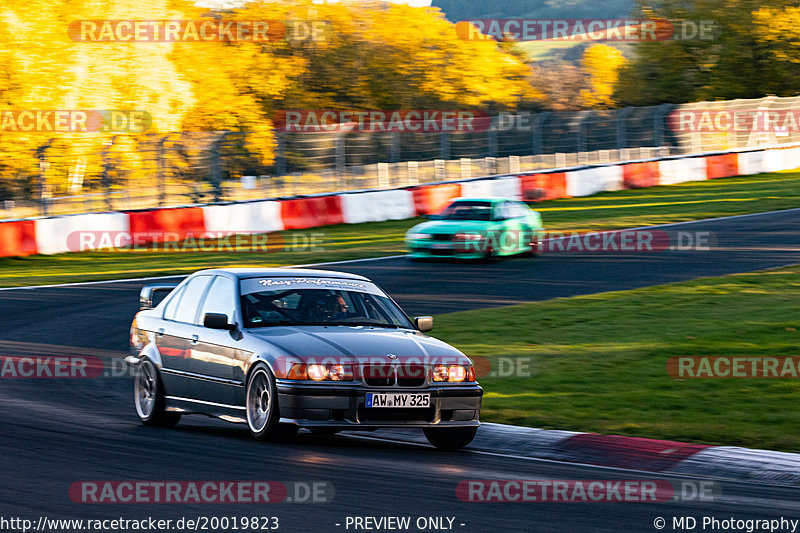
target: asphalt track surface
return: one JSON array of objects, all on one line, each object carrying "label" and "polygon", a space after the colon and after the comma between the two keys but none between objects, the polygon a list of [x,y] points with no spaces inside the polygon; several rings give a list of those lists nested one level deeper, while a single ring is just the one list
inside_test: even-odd
[{"label": "asphalt track surface", "polygon": [[[656,531],[653,522],[658,516],[667,519],[666,531],[672,531],[672,517],[686,516],[703,517],[754,519],[779,518],[800,519],[800,489],[723,481],[721,497],[716,502],[624,503],[468,503],[457,500],[455,489],[459,481],[471,479],[676,479],[659,475],[468,452],[439,452],[428,447],[347,436],[322,437],[302,434],[293,443],[261,443],[250,440],[244,427],[199,417],[187,417],[174,430],[140,426],[133,411],[129,378],[106,377],[89,380],[0,380],[0,518],[22,517],[36,522],[39,517],[80,519],[278,516],[281,531],[356,531],[345,527],[347,516],[412,516],[454,516],[454,532],[527,531]],[[402,258],[327,266],[368,276],[384,287],[411,314],[432,314],[638,287],[800,263],[799,210],[700,222],[660,229],[671,231],[712,231],[717,242],[711,250],[650,253],[554,253],[535,258],[519,258],[491,264],[419,263]],[[143,282],[120,282],[65,287],[0,291],[0,355],[31,353],[93,354],[126,351],[129,323],[137,308],[137,293]],[[227,480],[328,481],[336,491],[330,503],[222,504],[76,504],[67,495],[71,483],[84,480]]]}]

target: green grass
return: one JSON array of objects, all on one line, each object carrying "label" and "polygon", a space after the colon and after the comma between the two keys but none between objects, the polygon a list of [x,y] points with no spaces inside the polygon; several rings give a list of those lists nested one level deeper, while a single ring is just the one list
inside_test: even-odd
[{"label": "green grass", "polygon": [[665,363],[672,356],[800,356],[800,314],[796,311],[800,295],[800,265],[787,268],[678,283],[648,288],[547,301],[497,309],[454,313],[437,317],[434,335],[458,347],[469,356],[485,356],[497,366],[497,356],[532,358],[531,377],[487,377],[480,380],[485,391],[482,421],[541,427],[800,452],[800,379],[673,379],[666,374]]},{"label": "green grass", "polygon": [[[0,258],[0,286],[18,286],[186,273],[209,267],[259,265],[264,266],[303,264],[380,256],[402,253],[404,231],[421,220],[409,220],[323,227],[300,232],[281,232],[284,242],[291,243],[312,233],[322,234],[320,247],[315,250],[293,250],[264,254],[240,253],[192,253],[90,252],[16,258]],[[576,231],[616,229],[721,216],[800,207],[800,172],[793,171],[686,183],[676,185],[603,193],[594,196],[546,201],[535,205],[542,213],[546,228],[551,231]]]}]

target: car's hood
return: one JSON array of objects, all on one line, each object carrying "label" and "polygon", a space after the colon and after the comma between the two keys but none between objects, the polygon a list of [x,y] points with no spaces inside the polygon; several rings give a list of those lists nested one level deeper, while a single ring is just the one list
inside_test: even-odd
[{"label": "car's hood", "polygon": [[459,351],[448,344],[415,331],[368,327],[344,326],[275,326],[248,330],[248,334],[269,344],[275,355],[293,356],[305,360],[309,358],[348,357],[361,360],[377,358],[384,359],[390,354],[396,355],[398,363],[409,360],[420,362],[427,360],[434,362],[445,359],[452,363],[460,361],[467,362],[467,358]]},{"label": "car's hood", "polygon": [[485,231],[491,228],[495,222],[487,221],[457,220],[452,221],[438,220],[433,220],[421,223],[410,229],[407,233],[444,233],[448,234],[460,232],[479,231]]}]

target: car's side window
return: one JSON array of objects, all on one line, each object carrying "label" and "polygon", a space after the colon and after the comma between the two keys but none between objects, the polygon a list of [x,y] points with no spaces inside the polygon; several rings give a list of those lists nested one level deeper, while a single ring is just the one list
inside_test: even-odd
[{"label": "car's side window", "polygon": [[202,297],[212,278],[211,276],[198,276],[189,281],[185,289],[178,307],[174,320],[179,322],[190,323],[195,323],[195,319]]},{"label": "car's side window", "polygon": [[508,218],[517,218],[522,216],[522,212],[521,212],[516,204],[512,202],[505,202],[506,210],[506,214]]},{"label": "car's side window", "polygon": [[502,202],[496,205],[495,211],[496,215],[496,220],[505,220],[514,217],[515,215],[513,211],[509,202]]},{"label": "car's side window", "polygon": [[163,317],[167,320],[175,320],[175,314],[185,289],[185,285],[176,291],[175,291],[165,308]]},{"label": "car's side window", "polygon": [[221,276],[216,276],[205,298],[198,320],[201,325],[205,314],[212,313],[225,314],[228,318],[228,323],[234,323],[235,297],[234,293],[235,289],[234,282],[229,278]]}]

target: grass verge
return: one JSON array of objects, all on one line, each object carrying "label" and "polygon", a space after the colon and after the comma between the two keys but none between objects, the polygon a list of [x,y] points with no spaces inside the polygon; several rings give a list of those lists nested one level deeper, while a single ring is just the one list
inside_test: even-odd
[{"label": "grass verge", "polygon": [[[374,257],[403,253],[403,234],[420,219],[332,226],[304,231],[280,232],[283,243],[300,245],[267,254],[239,253],[203,253],[89,252],[15,258],[0,258],[0,286],[19,286],[188,273],[202,268],[252,265],[271,266],[314,263]],[[554,200],[535,204],[541,212],[547,229],[551,231],[571,231],[608,230],[790,208],[800,206],[800,172],[793,171],[686,183],[669,186],[611,192],[585,197]],[[317,234],[318,245],[312,249],[305,245],[313,234]]]},{"label": "grass verge", "polygon": [[532,359],[531,377],[487,377],[480,380],[485,389],[482,420],[544,428],[552,428],[800,452],[800,408],[800,379],[670,379],[664,365],[672,356],[800,356],[800,316],[796,313],[800,294],[800,265],[781,269],[691,281],[647,288],[546,301],[497,309],[453,313],[437,317],[434,335],[462,349],[468,355],[486,356],[497,365],[499,356]]}]

